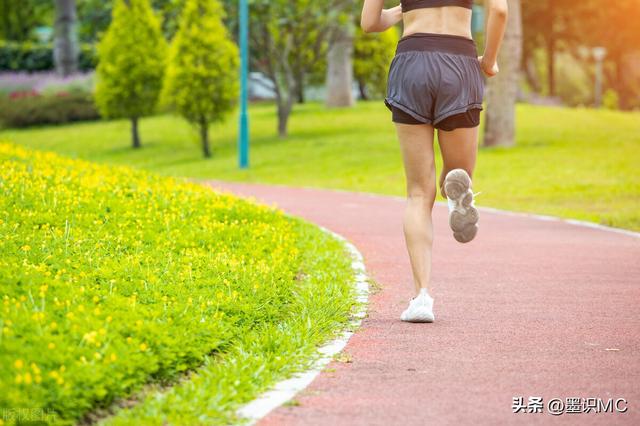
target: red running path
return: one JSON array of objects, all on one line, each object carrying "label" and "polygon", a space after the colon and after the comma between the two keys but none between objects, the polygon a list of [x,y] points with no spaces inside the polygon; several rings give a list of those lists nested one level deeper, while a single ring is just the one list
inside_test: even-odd
[{"label": "red running path", "polygon": [[[257,424],[264,426],[299,425],[392,425],[545,424],[559,421],[563,424],[640,424],[640,237],[556,221],[481,210],[478,237],[468,244],[456,243],[448,228],[446,204],[437,204],[434,210],[433,287],[435,323],[413,324],[399,321],[399,316],[413,294],[413,284],[402,232],[403,198],[337,191],[212,181],[213,188],[251,197],[326,227],[346,237],[362,252],[369,275],[381,285],[383,290],[370,296],[369,314],[345,348],[353,362],[333,361],[309,386],[295,397],[300,406],[280,406]],[[575,398],[626,399],[626,412],[549,414],[547,403],[551,398]],[[513,413],[513,397],[543,397],[543,413]]]}]

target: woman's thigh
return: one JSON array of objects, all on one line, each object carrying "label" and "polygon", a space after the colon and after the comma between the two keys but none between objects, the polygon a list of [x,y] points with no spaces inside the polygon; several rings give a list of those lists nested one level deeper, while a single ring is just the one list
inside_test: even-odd
[{"label": "woman's thigh", "polygon": [[440,176],[439,185],[441,189],[446,174],[452,169],[459,168],[466,170],[470,177],[472,177],[476,162],[478,142],[478,126],[469,128],[458,128],[451,131],[438,130],[438,141],[443,160],[443,170]]},{"label": "woman's thigh", "polygon": [[431,125],[423,124],[418,125],[395,123],[398,139],[400,144],[406,178],[407,192],[407,196],[426,196],[430,199],[435,199],[435,168],[433,143],[434,139],[434,129]]}]

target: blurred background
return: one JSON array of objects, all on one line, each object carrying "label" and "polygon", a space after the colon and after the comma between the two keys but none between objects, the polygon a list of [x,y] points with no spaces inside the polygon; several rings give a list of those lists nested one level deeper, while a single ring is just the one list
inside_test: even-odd
[{"label": "blurred background", "polygon": [[[602,102],[606,108],[632,109],[640,107],[640,30],[637,23],[640,18],[640,3],[636,0],[619,0],[613,4],[600,0],[571,1],[567,0],[521,0],[523,32],[521,69],[522,75],[520,100],[575,106],[597,104],[595,81],[598,61],[601,54],[603,63]],[[3,96],[19,97],[28,94],[50,95],[67,92],[91,92],[94,70],[98,63],[96,45],[111,23],[112,2],[93,0],[26,0],[20,1],[0,0],[0,90]],[[322,84],[326,66],[326,56],[319,56],[307,66],[296,70],[298,101],[323,98]],[[272,83],[262,66],[265,52],[254,43],[252,51],[252,81],[251,94],[253,98],[275,99]],[[179,16],[185,0],[152,0],[152,5],[160,19],[164,36],[171,40],[177,29]],[[380,96],[383,76],[359,72],[354,87],[354,95],[359,98]],[[357,25],[362,1],[328,2],[325,7],[310,6],[301,1],[300,8],[332,17],[330,10],[342,9],[353,16],[353,27]],[[237,1],[224,0],[223,4],[227,15],[224,22],[232,38],[237,39]],[[374,53],[366,50],[367,37],[359,33],[356,37],[356,59]],[[253,8],[269,8],[268,2],[252,1]],[[315,21],[309,20],[306,30],[321,30]],[[326,48],[326,40],[317,40],[319,52]],[[68,49],[55,58],[55,46]],[[477,2],[476,17],[481,16],[482,2]],[[393,41],[387,41],[387,53],[395,48]],[[386,2],[387,7],[393,7],[397,2]],[[259,10],[252,16],[259,20]]]}]

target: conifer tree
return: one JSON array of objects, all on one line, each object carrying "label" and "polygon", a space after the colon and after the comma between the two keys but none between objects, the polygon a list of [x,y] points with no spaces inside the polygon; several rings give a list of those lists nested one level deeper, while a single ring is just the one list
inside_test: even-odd
[{"label": "conifer tree", "polygon": [[353,68],[354,76],[359,86],[360,94],[362,99],[380,98],[385,96],[388,71],[389,67],[394,55],[399,36],[397,28],[394,26],[381,33],[365,33],[358,25],[356,28],[356,34],[354,44],[354,53]]},{"label": "conifer tree", "polygon": [[154,112],[160,95],[165,68],[165,58],[167,50],[167,44],[162,34],[159,20],[155,15],[148,0],[115,0],[112,16],[112,21],[105,35],[98,46],[99,63],[97,68],[96,103],[102,115],[109,118],[129,118],[131,122],[133,148],[141,147],[138,129],[139,119]]},{"label": "conifer tree", "polygon": [[172,42],[169,55],[167,73],[163,90],[163,103],[170,105],[189,122],[198,127],[204,156],[211,157],[211,151],[209,141],[209,125],[214,122],[223,121],[228,112],[234,108],[238,100],[239,84],[239,53],[237,45],[230,39],[222,20],[225,16],[223,8],[217,0],[186,0],[177,32]]}]

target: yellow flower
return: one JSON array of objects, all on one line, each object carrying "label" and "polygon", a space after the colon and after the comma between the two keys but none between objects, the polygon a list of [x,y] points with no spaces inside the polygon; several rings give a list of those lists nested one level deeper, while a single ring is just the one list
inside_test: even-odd
[{"label": "yellow flower", "polygon": [[139,347],[142,352],[143,350],[143,352],[147,350],[148,348],[148,347],[145,343],[141,343]]},{"label": "yellow flower", "polygon": [[23,379],[22,375],[18,374],[19,375],[16,375],[15,379],[15,383],[17,384],[21,384],[23,380]]},{"label": "yellow flower", "polygon": [[20,250],[27,251],[31,250],[31,247],[28,245],[24,245],[20,248],[22,249]]},{"label": "yellow flower", "polygon": [[55,349],[55,344],[51,342],[51,343],[48,344],[48,349]]},{"label": "yellow flower", "polygon": [[14,363],[14,367],[17,369],[22,369],[24,365],[23,361],[21,359],[17,359]]},{"label": "yellow flower", "polygon": [[26,372],[23,377],[24,383],[28,385],[32,383],[32,378],[31,373],[27,372]]},{"label": "yellow flower", "polygon": [[96,335],[97,334],[96,331],[92,331],[88,333],[86,333],[83,337],[83,339],[89,343],[93,343],[95,341]]}]

